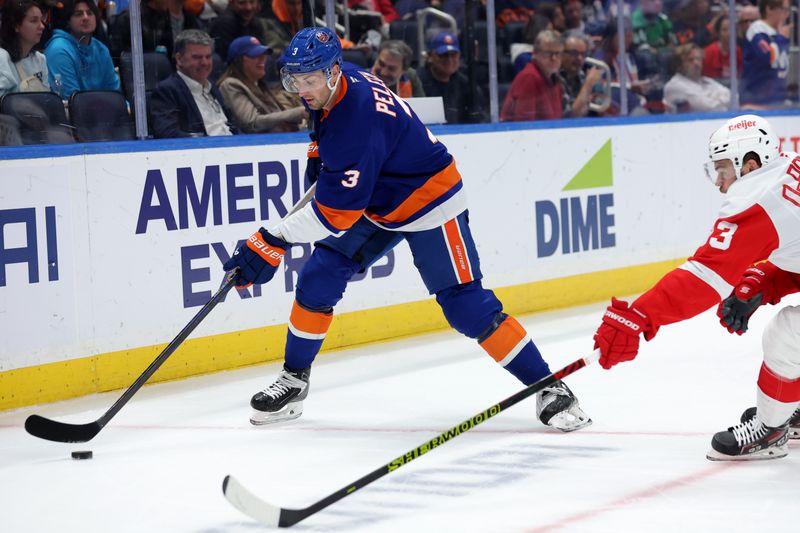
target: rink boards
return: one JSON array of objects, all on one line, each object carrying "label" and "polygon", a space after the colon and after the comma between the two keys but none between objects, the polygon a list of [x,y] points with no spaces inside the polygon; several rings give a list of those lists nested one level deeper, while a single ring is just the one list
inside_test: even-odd
[{"label": "rink boards", "polygon": [[[305,142],[298,135],[219,140],[209,139],[198,148],[192,143],[148,141],[124,144],[118,153],[82,153],[68,146],[32,159],[6,159],[0,163],[0,398],[0,410],[128,386],[210,297],[222,278],[221,265],[243,239],[261,225],[271,227],[304,192]],[[433,130],[455,155],[469,199],[471,227],[480,253],[485,285],[496,289],[509,312],[520,313],[562,307],[641,292],[671,268],[681,263],[705,239],[722,198],[703,175],[707,137],[724,119],[548,123],[542,126],[508,125]],[[287,253],[285,272],[266,286],[230,293],[152,379],[162,381],[282,358],[286,322],[297,276],[312,247],[300,244]],[[446,327],[446,321],[418,278],[408,248],[403,244],[349,286],[325,343],[326,349],[398,337]],[[788,149],[796,150],[800,134],[798,115],[774,115],[770,119]]]}]

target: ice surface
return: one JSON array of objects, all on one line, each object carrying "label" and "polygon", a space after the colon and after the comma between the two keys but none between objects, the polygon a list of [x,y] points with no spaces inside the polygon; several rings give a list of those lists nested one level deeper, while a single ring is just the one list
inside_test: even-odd
[{"label": "ice surface", "polygon": [[[24,418],[33,413],[72,422],[89,422],[100,416],[119,395],[120,391],[0,413],[0,530],[4,533],[224,533],[246,533],[266,530],[227,504],[221,493],[222,477],[231,473],[260,497],[285,508],[305,507],[523,388],[469,340],[448,332],[323,354],[313,368],[310,393],[302,418],[276,426],[253,427],[249,423],[249,396],[275,379],[277,363],[143,388],[94,440],[80,445],[40,441],[23,431]],[[567,380],[595,424],[577,433],[563,434],[544,428],[535,418],[532,397],[291,528],[298,531],[428,532],[750,532],[796,528],[797,486],[800,469],[800,443],[791,440],[788,458],[748,463],[713,463],[704,458],[713,434],[737,422],[742,409],[755,404],[755,381],[761,361],[761,330],[777,309],[769,306],[756,313],[752,330],[742,337],[727,334],[710,311],[687,322],[663,328],[652,342],[644,343],[638,360],[605,371],[598,366],[582,369]],[[588,353],[604,305],[599,304],[551,313],[520,318],[554,370]],[[71,460],[71,450],[93,449],[94,460]]]}]

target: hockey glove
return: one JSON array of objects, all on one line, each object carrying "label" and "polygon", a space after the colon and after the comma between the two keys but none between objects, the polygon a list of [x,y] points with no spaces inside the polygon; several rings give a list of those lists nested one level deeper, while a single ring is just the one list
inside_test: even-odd
[{"label": "hockey glove", "polygon": [[231,258],[223,264],[223,268],[227,271],[238,267],[238,273],[234,282],[237,288],[245,288],[253,284],[262,284],[272,280],[289,245],[289,243],[267,232],[264,228],[260,228],[257,232],[252,235],[247,241],[236,250]]},{"label": "hockey glove", "polygon": [[616,364],[625,361],[633,360],[638,353],[640,338],[640,334],[647,333],[651,330],[647,316],[639,310],[629,307],[627,302],[612,298],[612,304],[607,309],[603,317],[602,322],[594,337],[595,343],[595,348],[600,348],[601,352],[599,363],[604,369],[609,369]]},{"label": "hockey glove", "polygon": [[749,319],[759,306],[765,303],[764,294],[767,278],[767,274],[764,269],[757,267],[750,267],[744,273],[731,295],[721,302],[717,310],[717,314],[720,319],[720,323],[731,333],[741,335],[747,331]]},{"label": "hockey glove", "polygon": [[316,182],[322,169],[322,160],[319,155],[318,145],[317,143],[316,136],[313,132],[311,135],[312,141],[308,146],[307,157],[307,165],[305,173],[305,178],[310,185]]}]

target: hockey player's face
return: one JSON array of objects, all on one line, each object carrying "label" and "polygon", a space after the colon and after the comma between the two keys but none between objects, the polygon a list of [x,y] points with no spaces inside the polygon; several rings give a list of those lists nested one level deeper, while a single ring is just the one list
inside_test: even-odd
[{"label": "hockey player's face", "polygon": [[727,192],[730,187],[737,178],[735,172],[733,162],[729,159],[714,161],[714,169],[716,173],[716,179],[715,184],[723,194]]},{"label": "hockey player's face", "polygon": [[[306,74],[299,74],[293,75],[293,81],[298,90],[298,94],[308,105],[312,109],[317,110],[321,109],[332,100],[332,92],[328,85],[328,81],[326,76],[321,70]],[[332,79],[337,80],[340,73],[338,66],[334,66],[332,70]]]}]

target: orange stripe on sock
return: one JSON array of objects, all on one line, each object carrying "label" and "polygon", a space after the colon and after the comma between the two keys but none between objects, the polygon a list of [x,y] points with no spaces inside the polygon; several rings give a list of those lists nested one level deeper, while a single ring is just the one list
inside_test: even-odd
[{"label": "orange stripe on sock", "polygon": [[307,310],[302,307],[295,300],[290,316],[290,323],[296,330],[314,335],[324,335],[328,330],[333,318],[333,313],[326,313],[314,312]]},{"label": "orange stripe on sock", "polygon": [[453,263],[455,267],[457,276],[461,284],[472,282],[473,278],[466,249],[459,232],[457,219],[453,219],[445,223],[444,228]]},{"label": "orange stripe on sock", "polygon": [[495,361],[500,362],[515,348],[526,335],[526,331],[515,318],[509,316],[491,335],[480,344],[481,346]]}]

